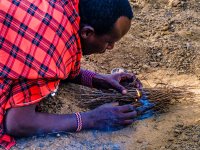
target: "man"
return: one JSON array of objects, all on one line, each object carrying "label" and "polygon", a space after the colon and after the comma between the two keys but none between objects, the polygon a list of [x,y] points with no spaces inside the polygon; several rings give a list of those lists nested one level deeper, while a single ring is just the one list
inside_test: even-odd
[{"label": "man", "polygon": [[133,106],[129,105],[119,106],[116,104],[107,104],[88,112],[61,115],[41,113],[34,111],[38,102],[48,95],[56,91],[60,81],[65,80],[70,82],[100,89],[107,89],[111,88],[115,89],[123,94],[127,93],[126,89],[119,83],[123,81],[131,81],[136,80],[136,87],[142,86],[133,74],[122,73],[107,75],[99,74],[86,70],[80,69],[80,60],[82,55],[89,55],[95,53],[102,53],[113,48],[115,43],[119,40],[127,33],[130,28],[133,15],[128,0],[45,0],[15,0],[11,1],[5,0],[0,2],[0,104],[0,145],[9,150],[15,143],[13,137],[19,137],[47,133],[65,131],[65,132],[78,131],[88,129],[105,129],[124,126],[131,124],[136,116],[136,112]]}]

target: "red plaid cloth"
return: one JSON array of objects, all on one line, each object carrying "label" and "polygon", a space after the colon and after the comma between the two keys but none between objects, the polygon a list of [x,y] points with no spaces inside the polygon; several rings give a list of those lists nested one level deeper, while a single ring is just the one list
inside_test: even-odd
[{"label": "red plaid cloth", "polygon": [[73,78],[79,74],[80,68],[80,60],[82,55],[81,50],[80,38],[78,33],[80,20],[78,12],[78,0],[0,0],[0,145],[9,150],[15,143],[14,139],[4,133],[3,121],[6,110],[12,107],[18,107],[36,103],[56,89],[61,79]]}]

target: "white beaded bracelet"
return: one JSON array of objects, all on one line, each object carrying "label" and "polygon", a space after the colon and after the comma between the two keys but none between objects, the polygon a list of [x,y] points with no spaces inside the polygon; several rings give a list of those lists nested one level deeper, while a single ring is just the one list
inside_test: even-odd
[{"label": "white beaded bracelet", "polygon": [[80,113],[78,112],[76,113],[75,113],[77,121],[77,127],[76,132],[78,132],[82,130],[82,126],[83,122],[82,124],[82,118]]}]

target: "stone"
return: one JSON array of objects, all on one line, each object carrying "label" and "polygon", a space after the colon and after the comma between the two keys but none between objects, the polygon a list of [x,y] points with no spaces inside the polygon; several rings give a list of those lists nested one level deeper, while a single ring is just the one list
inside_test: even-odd
[{"label": "stone", "polygon": [[177,124],[176,125],[177,128],[182,128],[184,125],[184,123],[179,123]]},{"label": "stone", "polygon": [[150,66],[155,68],[156,67],[160,66],[159,65],[159,63],[157,62],[150,62]]},{"label": "stone", "polygon": [[162,27],[161,30],[162,31],[166,31],[170,28],[168,27],[170,26],[166,25]]},{"label": "stone", "polygon": [[172,7],[177,7],[179,3],[180,5],[181,1],[179,0],[169,0],[169,6]]},{"label": "stone", "polygon": [[188,141],[189,139],[189,137],[185,135],[183,135],[182,138],[183,141]]},{"label": "stone", "polygon": [[181,130],[175,129],[174,132],[176,134],[181,134],[183,132]]},{"label": "stone", "polygon": [[159,57],[163,54],[159,52],[157,54],[158,58]]},{"label": "stone", "polygon": [[143,143],[143,140],[139,139],[135,142],[139,143]]},{"label": "stone", "polygon": [[199,139],[198,135],[194,135],[192,138],[193,141],[196,142],[200,141],[200,137]]},{"label": "stone", "polygon": [[170,141],[174,141],[174,138],[171,137],[167,140]]}]

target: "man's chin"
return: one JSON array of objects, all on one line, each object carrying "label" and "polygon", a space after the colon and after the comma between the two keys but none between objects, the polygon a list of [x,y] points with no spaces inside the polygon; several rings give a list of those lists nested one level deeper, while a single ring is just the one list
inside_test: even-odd
[{"label": "man's chin", "polygon": [[99,54],[105,53],[106,50],[101,50],[103,51],[83,51],[83,55],[85,56],[86,55]]}]

